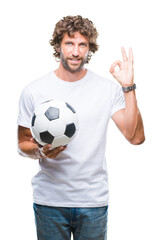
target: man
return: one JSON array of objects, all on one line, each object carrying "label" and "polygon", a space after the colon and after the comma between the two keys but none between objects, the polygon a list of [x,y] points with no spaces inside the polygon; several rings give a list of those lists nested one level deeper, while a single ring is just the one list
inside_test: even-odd
[{"label": "man", "polygon": [[[143,143],[145,139],[142,119],[137,105],[133,72],[133,54],[130,48],[128,57],[123,47],[122,50],[123,62],[119,61],[115,61],[110,68],[110,72],[117,80],[119,84],[97,75],[83,66],[88,63],[93,53],[99,49],[96,40],[98,35],[97,31],[92,22],[80,16],[67,16],[57,23],[50,43],[54,49],[54,56],[60,60],[59,66],[56,70],[51,72],[29,84],[23,91],[20,100],[20,107],[18,119],[18,143],[19,153],[24,156],[39,160],[40,170],[34,178],[32,182],[34,195],[34,208],[38,240],[69,240],[72,232],[75,240],[98,239],[96,240],[107,239],[107,219],[109,192],[108,188],[106,162],[105,155],[106,131],[110,116],[119,129],[130,143],[135,145]],[[77,113],[79,120],[79,130],[77,135],[71,143],[67,146],[62,146],[51,150],[49,144],[43,147],[39,146],[32,137],[30,130],[30,123],[32,114],[36,105],[47,100],[58,98],[64,100],[74,107]],[[119,66],[119,71],[114,70],[116,66]]]}]

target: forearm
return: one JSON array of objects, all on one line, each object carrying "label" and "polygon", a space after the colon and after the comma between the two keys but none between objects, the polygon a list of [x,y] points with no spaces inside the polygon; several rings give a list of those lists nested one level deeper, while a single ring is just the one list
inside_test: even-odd
[{"label": "forearm", "polygon": [[25,157],[31,158],[34,159],[39,159],[40,157],[40,151],[37,145],[37,144],[34,143],[29,141],[24,141],[18,144],[18,150],[19,154]]},{"label": "forearm", "polygon": [[124,93],[125,95],[125,101],[126,105],[125,112],[124,117],[125,115],[125,122],[124,120],[125,126],[125,135],[128,140],[133,144],[139,144],[143,142],[145,138],[144,135],[144,130],[142,118],[138,108],[137,103],[135,91],[134,89],[133,91],[131,91]]},{"label": "forearm", "polygon": [[142,144],[145,140],[144,128],[142,118],[140,112],[139,112],[138,116],[138,120],[137,125],[134,136],[133,137],[130,141],[131,144],[137,145]]},{"label": "forearm", "polygon": [[125,106],[124,121],[125,127],[124,125],[125,131],[125,136],[128,138],[132,138],[134,135],[138,120],[138,112],[139,112],[137,104],[136,96],[135,94],[135,90],[127,92],[124,93],[125,99]]}]

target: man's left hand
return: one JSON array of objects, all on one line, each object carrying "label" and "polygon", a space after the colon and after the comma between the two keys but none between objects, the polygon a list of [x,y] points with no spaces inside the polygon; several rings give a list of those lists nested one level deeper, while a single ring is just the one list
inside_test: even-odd
[{"label": "man's left hand", "polygon": [[[115,61],[111,66],[110,68],[110,72],[113,76],[122,86],[123,87],[130,86],[134,84],[134,78],[133,61],[133,53],[132,48],[129,48],[129,52],[128,57],[125,51],[124,47],[121,48],[121,49],[123,61],[122,63],[120,60]],[[119,66],[119,70],[118,71],[116,70],[115,69],[116,66]]]}]

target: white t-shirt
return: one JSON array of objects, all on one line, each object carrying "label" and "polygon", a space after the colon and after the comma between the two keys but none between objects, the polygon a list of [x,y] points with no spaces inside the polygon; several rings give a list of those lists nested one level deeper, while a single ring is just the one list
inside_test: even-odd
[{"label": "white t-shirt", "polygon": [[39,159],[39,172],[32,178],[33,194],[33,201],[38,204],[51,206],[70,207],[98,207],[108,205],[109,195],[108,180],[105,153],[106,138],[107,132],[107,128],[110,117],[117,111],[125,107],[125,101],[123,92],[119,84],[97,75],[88,69],[86,75],[80,80],[73,82],[69,82],[59,79],[53,71],[38,79],[29,84],[22,92],[20,99],[19,106],[18,125],[30,128],[31,124],[31,117],[36,106],[45,101],[52,99],[56,99],[65,101],[71,105],[76,111],[79,121],[79,129],[73,141],[68,144],[67,148],[54,159]]}]

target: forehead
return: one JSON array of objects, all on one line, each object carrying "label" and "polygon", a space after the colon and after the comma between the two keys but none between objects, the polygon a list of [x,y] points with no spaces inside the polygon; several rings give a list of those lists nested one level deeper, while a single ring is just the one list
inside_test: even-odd
[{"label": "forehead", "polygon": [[74,37],[69,37],[67,33],[66,32],[63,38],[62,41],[67,41],[82,42],[88,42],[88,39],[84,36],[78,32],[75,32],[73,36]]}]

